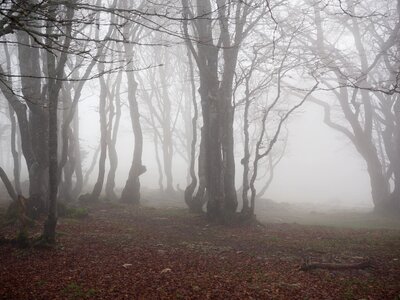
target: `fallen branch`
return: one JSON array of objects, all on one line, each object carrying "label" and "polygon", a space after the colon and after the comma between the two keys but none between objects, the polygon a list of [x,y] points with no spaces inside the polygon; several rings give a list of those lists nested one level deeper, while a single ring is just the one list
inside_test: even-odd
[{"label": "fallen branch", "polygon": [[362,262],[356,263],[347,264],[327,263],[317,263],[319,262],[304,263],[300,268],[300,270],[305,271],[307,271],[317,269],[338,270],[358,269],[362,269],[367,268],[371,266],[371,261],[367,260]]}]

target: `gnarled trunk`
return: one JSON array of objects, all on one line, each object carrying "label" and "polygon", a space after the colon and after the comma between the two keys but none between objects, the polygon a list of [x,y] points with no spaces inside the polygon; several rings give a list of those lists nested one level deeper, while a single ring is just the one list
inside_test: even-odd
[{"label": "gnarled trunk", "polygon": [[[44,213],[47,202],[47,194],[48,184],[46,171],[48,167],[48,112],[45,108],[47,104],[47,99],[42,95],[41,90],[42,85],[40,79],[42,75],[41,73],[39,49],[32,38],[25,32],[17,31],[18,49],[18,54],[21,78],[21,87],[26,103],[29,108],[29,118],[28,129],[30,133],[30,139],[22,142],[26,144],[30,143],[30,147],[34,155],[29,154],[31,163],[28,164],[29,181],[30,185],[29,187],[30,203],[34,203],[36,214]],[[21,131],[21,139],[27,138]]]},{"label": "gnarled trunk", "polygon": [[[143,139],[142,131],[140,121],[140,117],[136,93],[138,85],[134,77],[134,73],[129,71],[129,69],[133,69],[133,64],[130,62],[127,67],[129,68],[126,73],[128,81],[128,96],[131,120],[134,137],[134,147],[132,163],[126,183],[121,195],[120,201],[138,205],[140,202],[140,181],[139,177],[147,170],[142,163]],[[130,44],[124,44],[126,56],[127,56],[128,60],[132,60],[133,56],[133,46]]]}]

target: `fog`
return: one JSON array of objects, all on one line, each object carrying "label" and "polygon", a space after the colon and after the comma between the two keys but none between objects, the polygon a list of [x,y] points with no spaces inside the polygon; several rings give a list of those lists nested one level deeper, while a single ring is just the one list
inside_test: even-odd
[{"label": "fog", "polygon": [[[276,167],[274,179],[264,197],[280,202],[315,204],[319,203],[326,207],[335,208],[352,208],[357,207],[372,208],[371,190],[365,163],[358,155],[354,146],[344,137],[327,126],[323,122],[323,115],[320,108],[311,103],[306,103],[287,123],[288,137],[287,147],[281,162]],[[88,91],[87,95],[83,96],[80,105],[80,136],[82,147],[89,153],[83,164],[84,169],[88,169],[100,139],[100,129],[98,123],[99,118],[97,104],[98,95],[93,95]],[[128,175],[134,144],[128,112],[124,110],[117,144],[117,149],[120,162],[116,176],[117,188],[122,189]],[[144,187],[151,189],[157,189],[157,166],[154,159],[154,149],[151,137],[148,133],[144,141],[143,161],[149,171],[142,175],[142,183]],[[174,157],[174,166],[173,173],[175,182],[182,190],[186,185],[187,164],[179,157]],[[8,172],[12,172],[11,159],[4,151],[2,159]],[[236,174],[236,180],[239,187],[242,169],[239,163]],[[90,177],[91,186],[95,182],[97,175],[95,170]],[[2,136],[6,143],[10,137],[8,131]],[[93,84],[90,90],[94,93],[99,87]],[[25,181],[27,176],[26,169],[23,173]]]},{"label": "fog", "polygon": [[400,289],[400,0],[66,0],[2,0],[0,7],[0,299],[399,299]]},{"label": "fog", "polygon": [[55,10],[55,24],[49,19],[34,22],[37,11],[4,3],[4,9],[16,14],[27,11],[26,28],[39,27],[39,31],[12,30],[16,25],[12,22],[2,36],[1,70],[1,160],[3,200],[15,200],[19,195],[36,200],[35,209],[51,207],[55,215],[57,203],[76,204],[101,200],[139,205],[151,198],[150,192],[198,213],[206,213],[209,218],[221,221],[227,215],[255,216],[257,208],[269,203],[303,205],[317,209],[351,209],[389,213],[400,210],[400,158],[399,144],[398,7],[391,1],[364,3],[333,1],[295,1],[271,3],[263,1],[208,1],[195,3],[171,0],[166,4],[144,1],[139,5],[115,2],[112,9],[103,1]]},{"label": "fog", "polygon": [[276,177],[271,185],[269,193],[271,198],[291,202],[303,202],[322,203],[329,206],[348,207],[355,206],[372,207],[370,185],[365,164],[359,157],[353,145],[342,136],[326,126],[323,122],[320,109],[312,104],[306,104],[301,114],[288,125],[290,132],[287,153],[277,168]]},{"label": "fog", "polygon": [[[276,168],[274,180],[264,196],[278,202],[315,204],[319,203],[326,207],[335,208],[372,208],[371,189],[365,164],[359,157],[354,146],[340,134],[334,131],[323,123],[323,115],[320,108],[309,102],[289,121],[287,128],[289,133],[288,144],[283,159]],[[80,120],[82,128],[80,133],[83,145],[90,149],[90,155],[94,154],[94,150],[100,138],[98,131],[92,128],[98,121],[98,113],[92,104],[97,100],[89,98],[82,101],[82,107],[81,112],[85,117]],[[146,137],[143,160],[149,171],[142,175],[142,186],[153,189],[157,189],[157,167],[155,163],[151,137]],[[131,160],[134,143],[127,113],[121,124],[119,140],[117,148],[121,162],[127,162]],[[186,184],[186,163],[181,159],[174,157],[174,175],[175,183],[184,188]],[[129,171],[129,163],[121,163],[116,174],[117,186],[122,187]],[[242,169],[239,164],[236,177],[239,186]],[[97,175],[94,171],[91,177],[92,185]],[[86,169],[92,157],[88,157],[85,164]]]}]

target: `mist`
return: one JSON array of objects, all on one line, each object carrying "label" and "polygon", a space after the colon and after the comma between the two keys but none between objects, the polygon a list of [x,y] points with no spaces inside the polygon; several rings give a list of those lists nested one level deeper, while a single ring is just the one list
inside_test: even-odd
[{"label": "mist", "polygon": [[[289,133],[287,149],[282,160],[276,168],[276,175],[265,196],[278,202],[300,203],[321,203],[333,207],[358,207],[373,208],[367,170],[364,162],[358,155],[353,145],[342,136],[323,124],[323,116],[320,109],[312,104],[306,104],[290,122],[287,126]],[[158,188],[157,167],[155,162],[151,135],[145,139],[143,160],[149,171],[142,175],[142,182],[144,187],[152,189]],[[131,134],[128,116],[121,123],[121,132],[119,139],[118,153],[122,161],[129,161],[132,155],[133,142],[131,138]],[[182,188],[186,185],[187,164],[178,157],[175,157],[173,175],[177,184]],[[101,136],[95,134],[92,128],[83,125],[80,133],[83,143],[93,149]],[[85,125],[85,119],[91,119],[87,124],[92,124],[98,121],[98,112],[89,105],[82,104],[85,117],[79,121]],[[129,170],[129,166],[123,163],[116,174],[117,187],[122,187]],[[237,176],[237,184],[240,185],[240,176],[242,169],[238,165]],[[92,177],[92,183],[96,176],[95,172]]]},{"label": "mist", "polygon": [[[12,299],[21,298],[178,299],[215,299],[326,298],[336,289],[336,299],[352,298],[391,299],[399,296],[400,160],[400,1],[310,0],[287,1],[251,0],[207,0],[127,1],[117,0],[15,1],[5,0],[0,5],[0,248],[0,259],[9,261],[7,268],[17,265],[17,277],[30,282],[24,261],[7,256],[22,249],[31,255],[37,280],[33,294],[4,271],[0,271],[0,280],[6,282],[5,288],[0,287],[0,298]],[[61,270],[52,279],[40,270],[38,256],[44,248],[54,252],[54,258],[46,256],[52,265],[70,264],[68,274]],[[385,272],[391,287],[382,290],[383,281],[377,277]],[[263,264],[268,266],[272,280],[268,281],[260,270]],[[126,284],[114,283],[116,273],[125,276]],[[350,283],[341,282],[336,275],[343,271]],[[307,281],[322,285],[322,289],[309,289]],[[98,245],[99,253],[90,258],[93,244]],[[76,251],[80,253],[76,261],[70,259]],[[123,275],[111,266],[122,266]],[[64,260],[60,248],[69,253]],[[191,279],[183,274],[198,274]],[[289,279],[278,279],[289,273]]]}]

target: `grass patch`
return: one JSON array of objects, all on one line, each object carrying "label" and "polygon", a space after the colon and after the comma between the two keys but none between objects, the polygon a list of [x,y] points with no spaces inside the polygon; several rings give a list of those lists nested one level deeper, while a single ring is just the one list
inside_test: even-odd
[{"label": "grass patch", "polygon": [[71,282],[73,283],[69,283],[62,291],[62,294],[65,296],[69,299],[88,299],[95,296],[96,292],[93,288],[91,288],[87,289],[75,282]]},{"label": "grass patch", "polygon": [[88,216],[88,211],[86,208],[80,207],[74,208],[76,207],[69,207],[71,208],[67,208],[66,215],[65,217],[68,218],[76,219],[80,219],[84,218]]},{"label": "grass patch", "polygon": [[42,279],[41,279],[35,282],[35,284],[36,286],[41,287],[45,286],[47,283],[47,281]]},{"label": "grass patch", "polygon": [[89,215],[88,210],[87,208],[83,207],[68,206],[62,203],[59,203],[58,206],[58,213],[60,217],[72,219],[81,219],[85,218]]}]

